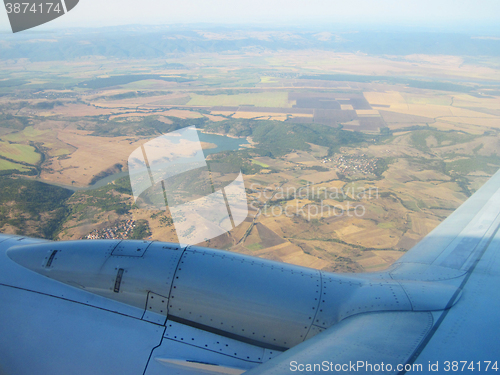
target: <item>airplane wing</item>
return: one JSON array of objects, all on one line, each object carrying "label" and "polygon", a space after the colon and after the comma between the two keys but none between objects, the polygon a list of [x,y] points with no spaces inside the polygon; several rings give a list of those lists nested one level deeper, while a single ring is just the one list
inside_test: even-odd
[{"label": "airplane wing", "polygon": [[[401,374],[413,372],[446,374],[452,372],[497,372],[500,359],[500,327],[498,323],[500,315],[500,229],[500,170],[490,180],[443,222],[395,263],[386,274],[381,276],[404,282],[429,282],[456,286],[456,292],[445,302],[446,307],[443,311],[377,312],[354,315],[329,328],[315,337],[300,344],[244,375],[279,375],[296,373],[355,372],[367,374]],[[412,300],[414,306],[418,303]]]},{"label": "airplane wing", "polygon": [[500,352],[498,316],[500,305],[500,262],[499,250],[500,175],[500,171],[462,206],[387,271],[370,274],[335,274],[212,249],[159,242],[106,240],[54,242],[0,234],[0,374],[113,374],[176,375],[219,374],[278,375],[300,373],[350,372],[396,374],[410,372],[433,373],[497,371]]}]

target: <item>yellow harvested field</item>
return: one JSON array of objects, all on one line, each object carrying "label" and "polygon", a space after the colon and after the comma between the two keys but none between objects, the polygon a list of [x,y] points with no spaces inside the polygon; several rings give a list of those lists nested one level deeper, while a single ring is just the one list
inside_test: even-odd
[{"label": "yellow harvested field", "polygon": [[250,246],[256,244],[260,244],[261,240],[261,239],[258,232],[255,227],[254,227],[250,233],[246,238],[243,245],[248,248]]},{"label": "yellow harvested field", "polygon": [[418,213],[409,213],[408,215],[411,222],[411,231],[416,234],[420,237],[423,237],[432,231],[440,222],[436,217],[430,216],[424,213],[420,212]]},{"label": "yellow harvested field", "polygon": [[[179,95],[164,95],[160,96],[144,97],[128,98],[120,100],[102,100],[92,101],[92,103],[98,106],[103,107],[113,108],[122,107],[120,108],[127,107],[136,108],[139,106],[143,106],[147,105],[150,106],[155,106],[155,103],[179,97]],[[113,95],[120,94],[120,92],[112,92],[108,93],[107,92],[107,96]],[[121,93],[127,92],[126,90]]]},{"label": "yellow harvested field", "polygon": [[[371,221],[360,219],[356,220],[357,225],[352,224],[335,231],[341,240],[349,244],[352,244],[369,248],[377,248],[381,249],[388,248],[392,248],[396,246],[402,234],[402,232],[396,229],[387,229],[381,228]],[[389,232],[391,235],[387,236]]]},{"label": "yellow harvested field", "polygon": [[500,97],[486,98],[480,98],[465,94],[454,95],[454,106],[459,107],[479,107],[484,108],[495,109],[500,110]]},{"label": "yellow harvested field", "polygon": [[238,241],[243,238],[246,232],[249,228],[251,224],[251,222],[249,221],[244,221],[235,228],[230,232],[231,236]]},{"label": "yellow harvested field", "polygon": [[347,225],[344,227],[338,230],[336,230],[336,233],[340,236],[338,237],[346,236],[354,234],[363,232],[366,229],[363,227],[359,227],[353,224],[349,225]]},{"label": "yellow harvested field", "polygon": [[347,122],[343,123],[343,125],[356,126],[360,126],[360,124],[359,120],[354,120]]},{"label": "yellow harvested field", "polygon": [[49,111],[43,111],[42,114],[46,116],[60,116],[73,117],[92,116],[107,115],[117,113],[118,111],[117,109],[109,108],[98,108],[93,106],[89,106],[82,104],[68,104],[63,106],[57,106],[53,109]]},{"label": "yellow harvested field", "polygon": [[452,178],[449,176],[434,170],[423,170],[421,171],[412,171],[412,175],[421,180],[426,181],[448,181]]},{"label": "yellow harvested field", "polygon": [[259,250],[252,253],[252,255],[257,255],[268,259],[277,260],[287,263],[299,265],[312,268],[321,269],[329,265],[329,262],[311,255],[304,253],[300,247],[289,242],[285,242],[285,243],[272,247]]},{"label": "yellow harvested field", "polygon": [[293,225],[290,218],[283,215],[275,217],[270,216],[268,217],[262,216],[259,220],[261,223],[281,237],[286,236],[287,230],[291,225]]},{"label": "yellow harvested field", "polygon": [[293,264],[308,267],[317,269],[321,269],[330,264],[328,262],[319,258],[306,254],[301,250],[301,252],[296,252],[282,257],[282,261]]},{"label": "yellow harvested field", "polygon": [[489,118],[483,117],[441,117],[440,119],[443,121],[448,121],[458,125],[472,125],[484,127],[495,128],[500,128],[500,117],[487,117]]},{"label": "yellow harvested field", "polygon": [[451,182],[440,183],[435,185],[428,182],[412,181],[405,184],[407,191],[402,193],[406,193],[410,200],[419,199],[423,201],[428,207],[434,207],[432,206],[451,208],[457,208],[460,204],[466,200],[466,198],[463,193],[459,192],[459,188],[455,183]]},{"label": "yellow harvested field", "polygon": [[448,106],[430,105],[408,104],[404,104],[401,103],[397,104],[392,104],[390,108],[384,110],[400,113],[408,114],[417,116],[421,116],[433,118],[447,116],[453,116],[453,113],[451,111],[452,107]]},{"label": "yellow harvested field", "polygon": [[[462,131],[470,134],[474,134],[478,135],[482,134],[490,128],[469,124],[462,124],[440,121],[436,122],[432,123],[432,127],[434,127],[439,130],[444,131],[448,131],[452,130],[457,131]],[[394,127],[390,126],[391,130]]]},{"label": "yellow harvested field", "polygon": [[208,118],[211,121],[215,122],[222,121],[226,120],[227,119],[221,116],[209,115],[204,114],[206,115],[203,115]]},{"label": "yellow harvested field", "polygon": [[341,104],[341,110],[352,110],[354,109],[352,105],[348,104]]},{"label": "yellow harvested field", "polygon": [[268,113],[250,112],[243,112],[237,111],[239,112],[234,113],[233,118],[251,119],[255,118],[259,118],[264,116],[267,118],[272,115]]},{"label": "yellow harvested field", "polygon": [[187,104],[191,106],[229,106],[252,105],[259,107],[286,107],[291,108],[295,102],[288,100],[288,92],[284,91],[270,91],[268,92],[260,92],[240,93],[232,95],[223,94],[215,95],[201,95],[194,93],[190,94],[191,99]]},{"label": "yellow harvested field", "polygon": [[146,139],[131,142],[129,137],[104,137],[88,136],[89,132],[74,130],[64,130],[58,132],[58,139],[63,142],[77,149],[66,158],[62,159],[51,158],[48,165],[41,174],[41,178],[49,181],[67,185],[84,186],[88,185],[94,176],[118,163],[126,167],[128,158],[131,152],[148,140]]},{"label": "yellow harvested field", "polygon": [[452,103],[452,95],[437,94],[434,92],[428,92],[427,90],[426,94],[406,93],[402,94],[408,104],[422,104],[426,105],[428,104],[448,106]]},{"label": "yellow harvested field", "polygon": [[371,116],[369,117],[376,116],[380,116],[378,110],[356,110],[356,114],[359,116]]},{"label": "yellow harvested field", "polygon": [[318,172],[306,175],[303,176],[303,179],[310,182],[314,183],[314,184],[332,180],[336,180],[338,178],[336,172],[332,170],[333,171]]},{"label": "yellow harvested field", "polygon": [[400,251],[385,250],[383,251],[372,251],[372,252],[386,262],[387,266],[393,263],[401,257],[405,253]]},{"label": "yellow harvested field", "polygon": [[370,252],[363,258],[357,258],[356,261],[365,271],[372,272],[382,270],[388,267],[392,262],[390,263],[383,258],[375,254],[375,252]]},{"label": "yellow harvested field", "polygon": [[391,106],[395,104],[407,104],[404,98],[399,92],[391,91],[389,92],[364,92],[363,94],[366,99],[370,104],[389,105]]},{"label": "yellow harvested field", "polygon": [[451,113],[452,111],[452,116],[459,117],[463,117],[482,118],[496,118],[497,116],[490,114],[473,110],[466,109],[462,108],[450,107]]}]

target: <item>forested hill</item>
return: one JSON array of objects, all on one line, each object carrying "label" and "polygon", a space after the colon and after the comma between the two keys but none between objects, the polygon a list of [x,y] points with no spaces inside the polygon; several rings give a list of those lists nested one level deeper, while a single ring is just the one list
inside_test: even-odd
[{"label": "forested hill", "polygon": [[62,222],[68,213],[68,209],[66,205],[66,201],[74,192],[60,187],[50,185],[36,181],[19,178],[11,178],[7,176],[0,176],[0,191],[2,192],[0,196],[0,227],[7,232],[51,239],[59,229]]}]

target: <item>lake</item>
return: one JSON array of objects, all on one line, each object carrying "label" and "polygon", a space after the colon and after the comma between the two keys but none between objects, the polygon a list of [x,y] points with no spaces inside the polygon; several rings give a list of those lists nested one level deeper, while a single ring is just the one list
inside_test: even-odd
[{"label": "lake", "polygon": [[[198,131],[198,135],[201,142],[205,142],[213,144],[217,146],[216,148],[207,149],[203,150],[205,157],[212,154],[224,151],[236,150],[240,149],[243,145],[247,145],[250,143],[244,138],[234,138],[226,136],[214,134],[209,134]],[[57,184],[45,181],[41,181],[49,184],[58,186],[75,191],[82,191],[98,189],[118,179],[129,175],[128,171],[122,171],[103,178],[99,180],[94,184],[87,187],[79,187]]]}]

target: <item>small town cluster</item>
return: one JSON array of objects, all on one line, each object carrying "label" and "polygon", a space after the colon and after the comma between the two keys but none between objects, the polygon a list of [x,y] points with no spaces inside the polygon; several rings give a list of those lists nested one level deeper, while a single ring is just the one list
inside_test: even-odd
[{"label": "small town cluster", "polygon": [[128,239],[130,235],[135,227],[135,221],[131,219],[124,221],[117,222],[115,226],[111,227],[107,227],[102,229],[95,229],[87,235],[81,238],[84,239]]},{"label": "small town cluster", "polygon": [[355,155],[339,155],[334,158],[333,161],[338,169],[339,173],[348,176],[358,174],[376,174],[378,166],[377,165],[378,159],[369,156],[365,154]]}]

